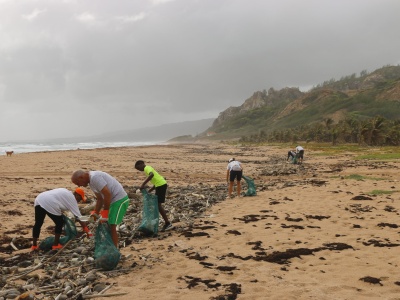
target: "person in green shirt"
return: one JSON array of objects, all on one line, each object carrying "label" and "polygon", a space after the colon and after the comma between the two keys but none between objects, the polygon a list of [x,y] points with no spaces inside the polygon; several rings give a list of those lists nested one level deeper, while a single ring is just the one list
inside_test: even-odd
[{"label": "person in green shirt", "polygon": [[167,231],[173,229],[174,227],[169,220],[164,209],[162,205],[165,201],[165,199],[167,188],[167,181],[156,171],[151,166],[145,165],[145,161],[139,160],[135,164],[135,169],[140,171],[144,171],[147,177],[140,187],[140,190],[146,189],[146,184],[150,181],[153,185],[152,189],[151,187],[148,192],[152,192],[155,188],[155,193],[158,198],[158,206],[159,212],[164,220],[165,223],[161,231]]}]

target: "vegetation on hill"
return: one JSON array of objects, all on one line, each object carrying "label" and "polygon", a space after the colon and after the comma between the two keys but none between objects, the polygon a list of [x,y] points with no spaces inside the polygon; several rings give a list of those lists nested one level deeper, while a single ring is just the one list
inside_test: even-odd
[{"label": "vegetation on hill", "polygon": [[317,90],[323,88],[328,88],[337,90],[341,91],[354,90],[359,90],[368,88],[372,88],[380,83],[384,84],[389,81],[396,80],[400,78],[400,70],[399,66],[395,66],[387,65],[370,73],[366,70],[361,71],[358,77],[354,72],[352,75],[344,76],[339,80],[331,79],[320,84],[319,84],[311,90]]},{"label": "vegetation on hill", "polygon": [[239,107],[231,107],[221,113],[208,130],[216,133],[215,138],[239,138],[243,141],[261,142],[266,141],[290,142],[298,140],[339,143],[346,142],[373,145],[389,144],[394,145],[400,145],[400,66],[386,66],[371,73],[362,70],[359,77],[355,74],[336,80],[332,79],[316,86],[308,92],[304,93],[297,88],[286,88],[279,91],[272,89],[261,92],[256,92]]},{"label": "vegetation on hill", "polygon": [[329,142],[335,145],[339,143],[355,143],[374,146],[383,145],[389,145],[400,146],[400,119],[394,120],[389,120],[377,115],[377,117],[361,120],[354,118],[347,118],[335,124],[332,119],[326,119],[324,123],[315,123],[307,125],[303,125],[295,128],[280,130],[275,130],[269,133],[262,131],[258,133],[241,137],[240,142],[285,142],[295,143],[299,141]]}]

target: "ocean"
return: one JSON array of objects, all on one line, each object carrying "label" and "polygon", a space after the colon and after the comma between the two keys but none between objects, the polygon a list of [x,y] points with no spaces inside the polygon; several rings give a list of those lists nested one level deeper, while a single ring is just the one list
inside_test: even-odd
[{"label": "ocean", "polygon": [[89,142],[87,143],[0,143],[0,155],[6,155],[5,151],[14,151],[14,154],[22,153],[37,152],[56,151],[65,150],[88,149],[104,148],[113,147],[135,147],[140,146],[153,145],[164,144],[164,142]]}]

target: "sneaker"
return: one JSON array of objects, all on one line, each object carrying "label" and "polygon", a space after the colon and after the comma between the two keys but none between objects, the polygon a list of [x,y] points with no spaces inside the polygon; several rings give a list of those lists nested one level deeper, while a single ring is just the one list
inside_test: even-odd
[{"label": "sneaker", "polygon": [[32,245],[31,247],[31,251],[38,251],[39,249],[40,248],[36,245],[37,246]]},{"label": "sneaker", "polygon": [[58,245],[54,245],[52,246],[52,250],[58,250],[64,247],[62,246],[64,245],[59,244]]},{"label": "sneaker", "polygon": [[174,227],[171,223],[167,223],[169,224],[165,224],[162,228],[161,231],[164,232],[164,231],[168,231],[174,228]]}]

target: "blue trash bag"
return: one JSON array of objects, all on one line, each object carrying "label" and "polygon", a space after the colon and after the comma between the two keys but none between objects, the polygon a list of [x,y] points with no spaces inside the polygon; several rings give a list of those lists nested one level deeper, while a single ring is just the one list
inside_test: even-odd
[{"label": "blue trash bag", "polygon": [[[71,219],[64,215],[62,215],[64,222],[64,230],[66,235],[61,237],[60,238],[59,242],[61,245],[65,245],[68,241],[74,239],[77,235],[77,229],[75,224]],[[50,236],[40,242],[39,247],[39,249],[46,251],[51,250],[54,243],[55,236]]]},{"label": "blue trash bag", "polygon": [[256,194],[256,187],[253,179],[249,177],[245,176],[242,176],[245,181],[246,181],[247,185],[247,190],[245,194],[245,196],[255,196]]},{"label": "blue trash bag", "polygon": [[143,233],[148,236],[157,235],[158,231],[159,223],[158,196],[153,194],[149,194],[146,190],[142,190],[143,198],[144,196],[143,203],[142,221],[137,230]]},{"label": "blue trash bag", "polygon": [[96,268],[99,268],[105,270],[113,270],[117,265],[120,259],[121,255],[119,251],[115,246],[112,240],[110,231],[110,227],[108,223],[104,222],[105,223],[99,223],[96,229],[95,238],[95,249],[94,254],[95,264]]}]

